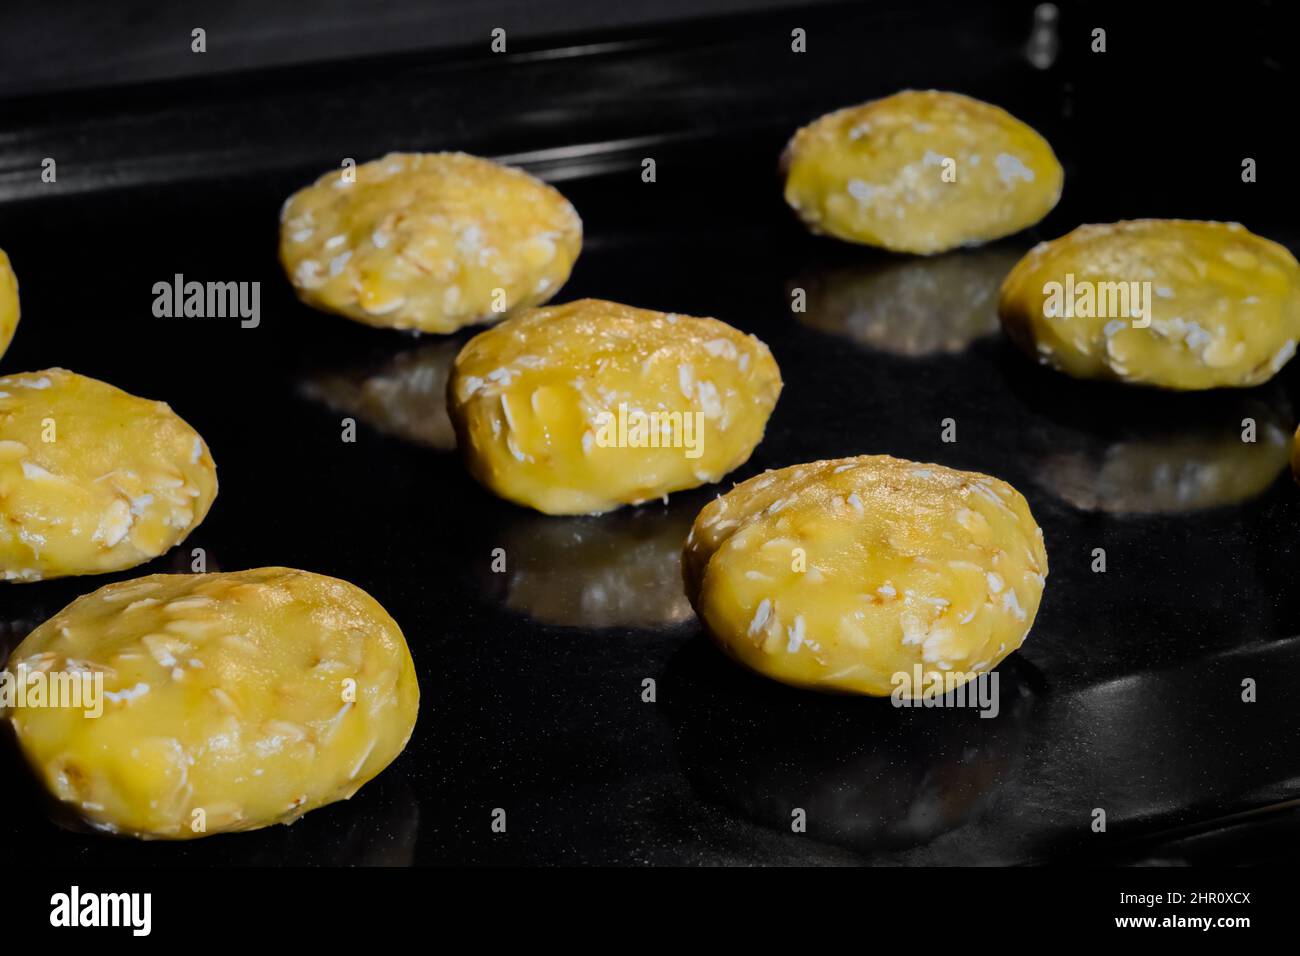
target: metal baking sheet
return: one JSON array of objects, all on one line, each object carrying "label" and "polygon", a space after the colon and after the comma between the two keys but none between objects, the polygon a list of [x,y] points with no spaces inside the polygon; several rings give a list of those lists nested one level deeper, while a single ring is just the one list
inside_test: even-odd
[{"label": "metal baking sheet", "polygon": [[[207,438],[222,484],[213,512],[181,549],[126,574],[3,587],[0,644],[9,647],[79,594],[121,577],[189,567],[190,548],[204,548],[212,570],[288,564],[349,579],[379,598],[403,627],[419,669],[422,712],[408,750],[351,801],[314,812],[292,826],[180,844],[133,842],[84,833],[50,811],[3,740],[0,833],[10,851],[55,864],[863,863],[1256,862],[1295,847],[1300,779],[1300,593],[1300,491],[1285,474],[1283,445],[1300,408],[1300,368],[1250,392],[1183,396],[1079,383],[1033,367],[999,336],[993,312],[999,280],[1028,246],[1085,222],[1149,215],[1235,219],[1296,249],[1294,189],[1280,172],[1248,189],[1239,179],[1242,154],[1283,166],[1283,140],[1262,118],[1268,89],[1294,87],[1293,53],[1249,15],[1220,25],[1222,68],[1209,78],[1181,44],[1197,25],[1117,19],[1108,61],[1088,51],[1088,20],[1064,9],[1054,62],[1040,70],[1026,56],[1034,6],[1014,3],[996,11],[883,5],[830,7],[639,34],[555,39],[495,60],[480,50],[430,61],[413,55],[9,102],[0,113],[0,240],[20,275],[24,317],[4,372],[61,365],[169,403]],[[361,327],[298,305],[275,260],[278,205],[293,190],[349,155],[363,161],[391,149],[462,148],[520,163],[559,184],[584,216],[587,244],[562,298],[593,296],[726,320],[770,344],[787,383],[762,445],[721,488],[770,467],[841,455],[882,453],[993,473],[1022,489],[1044,531],[1052,567],[1040,614],[1023,649],[1002,664],[999,718],[800,693],[737,670],[710,647],[679,590],[678,550],[694,514],[719,486],[597,518],[548,518],[504,503],[477,487],[456,460],[441,398],[449,361],[468,336],[415,338]],[[791,130],[820,112],[910,86],[951,88],[997,102],[1046,134],[1067,167],[1064,201],[1036,230],[992,246],[928,259],[892,256],[808,236],[782,206],[775,159]],[[261,323],[152,317],[152,286],[179,273],[188,279],[261,282]],[[1259,95],[1206,116],[1211,85]],[[58,184],[39,182],[41,157],[59,158]],[[792,27],[809,29],[809,54],[789,52]],[[808,810],[808,833],[790,832],[791,808]],[[360,422],[356,444],[339,440],[343,416]],[[493,808],[508,810],[507,834],[490,832]],[[1241,443],[1242,419],[1257,421],[1260,441]],[[640,180],[642,157],[657,159],[657,182]],[[793,289],[807,290],[808,312],[791,314]],[[506,549],[508,573],[491,572],[492,549]],[[1108,810],[1104,837],[1089,827],[1095,807]],[[1258,682],[1258,702],[1242,703],[1243,679]],[[1092,571],[1094,548],[1106,549],[1107,572]],[[945,418],[956,420],[957,442],[941,440]]]}]

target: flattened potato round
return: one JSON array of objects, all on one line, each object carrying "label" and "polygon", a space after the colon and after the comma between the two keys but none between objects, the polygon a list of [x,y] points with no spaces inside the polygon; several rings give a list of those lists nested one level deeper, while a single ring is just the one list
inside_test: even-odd
[{"label": "flattened potato round", "polygon": [[756,672],[787,684],[819,690],[885,696],[894,692],[894,675],[912,676],[918,664],[927,683],[935,673],[958,682],[989,670],[1021,645],[1036,616],[1048,568],[1042,535],[1023,497],[1007,483],[984,475],[880,456],[862,456],[787,467],[752,478],[706,506],[696,519],[682,556],[686,593],[709,633],[725,651]]},{"label": "flattened potato round", "polygon": [[584,300],[531,311],[474,337],[457,357],[449,387],[450,412],[470,473],[499,496],[549,514],[599,513],[715,481],[745,462],[761,439],[782,387],[780,373],[766,344],[717,320],[654,312],[598,300]]},{"label": "flattened potato round", "polygon": [[20,318],[20,306],[17,280],[5,251],[0,250],[0,357],[3,356],[12,340]]},{"label": "flattened potato round", "polygon": [[100,381],[60,369],[0,377],[0,580],[30,581],[127,569],[157,557],[183,540],[205,517],[218,491],[215,466],[203,438],[164,403],[139,398]]},{"label": "flattened potato round", "polygon": [[355,168],[355,182],[346,182],[342,170],[331,172],[289,198],[281,212],[280,260],[300,298],[311,306],[375,326],[447,333],[548,301],[566,281],[581,247],[582,224],[575,210],[558,191],[520,170],[461,153],[410,154],[394,153]]},{"label": "flattened potato round", "polygon": [[[1079,227],[1065,236],[1036,247],[1008,274],[1001,291],[999,314],[1010,337],[1034,359],[1077,378],[1114,380],[1176,390],[1255,386],[1272,378],[1294,355],[1300,335],[1300,266],[1288,250],[1233,223],[1149,219]],[[1141,314],[1143,301],[1149,303],[1149,327]]]},{"label": "flattened potato round", "polygon": [[1057,204],[1064,172],[1047,142],[1031,128],[998,107],[962,95],[936,91],[904,91],[891,96],[827,114],[797,132],[788,145],[782,161],[786,172],[785,199],[811,230],[848,241],[903,252],[933,254],[964,245],[975,245],[1018,232],[1038,222]]},{"label": "flattened potato round", "polygon": [[373,598],[349,583],[305,571],[264,568],[239,572],[192,575],[154,575],[109,585],[75,601],[25,638],[7,665],[11,674],[103,674],[102,714],[95,717],[84,707],[23,706],[7,711],[25,756],[52,794],[97,828],[143,838],[185,839],[288,822],[317,807],[349,797],[384,769],[404,748],[416,720],[419,693],[410,652],[398,626]]}]

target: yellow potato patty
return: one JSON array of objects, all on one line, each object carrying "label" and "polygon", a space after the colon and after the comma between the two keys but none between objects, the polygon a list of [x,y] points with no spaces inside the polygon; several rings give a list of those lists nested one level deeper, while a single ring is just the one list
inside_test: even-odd
[{"label": "yellow potato patty", "polygon": [[[415,723],[419,694],[411,656],[399,627],[376,601],[351,583],[282,567],[195,575],[154,575],[109,585],[77,600],[32,632],[16,649],[6,669],[26,681],[27,706],[11,706],[7,712],[25,756],[50,792],[96,828],[143,838],[186,839],[289,822],[316,807],[349,797],[386,767],[405,746]],[[98,708],[86,699],[94,684],[86,684],[76,707],[50,693],[37,704],[30,699],[35,686],[53,687],[55,674],[102,681]]]},{"label": "yellow potato patty", "polygon": [[1104,379],[1177,390],[1256,386],[1272,378],[1294,355],[1300,336],[1300,266],[1288,250],[1233,223],[1149,219],[1085,226],[1030,251],[1003,281],[998,312],[1011,339],[1039,362],[1082,379]]},{"label": "yellow potato patty", "polygon": [[17,280],[5,251],[0,250],[0,357],[3,356],[12,340],[20,318],[20,306]]},{"label": "yellow potato patty", "polygon": [[566,281],[581,247],[582,224],[575,210],[558,191],[520,170],[461,153],[408,154],[394,153],[355,168],[330,172],[289,198],[281,212],[280,259],[299,297],[310,306],[375,326],[447,333],[548,301]]},{"label": "yellow potato patty", "polygon": [[1038,222],[1057,204],[1064,172],[1047,142],[1030,127],[996,106],[948,92],[911,90],[825,115],[797,132],[788,145],[782,161],[786,172],[785,199],[811,230],[844,240],[904,252],[930,254],[965,245],[975,245],[1015,233]]},{"label": "yellow potato patty", "polygon": [[683,553],[683,576],[688,597],[707,630],[723,650],[754,671],[787,684],[820,690],[882,696],[893,693],[903,675],[921,695],[912,675],[919,669],[925,683],[935,674],[957,685],[991,669],[1021,645],[1036,616],[1048,568],[1042,535],[1023,497],[1007,483],[984,475],[882,456],[862,456],[797,465],[765,473],[740,484],[705,507],[696,519]]},{"label": "yellow potato patty", "polygon": [[502,497],[549,514],[598,513],[716,481],[746,461],[762,437],[783,383],[768,346],[720,321],[644,310],[599,300],[582,300],[527,312],[473,338],[457,357],[449,384],[449,410],[468,469],[483,484]]},{"label": "yellow potato patty", "polygon": [[164,403],[139,398],[100,381],[58,368],[0,377],[0,579],[19,582],[128,569],[158,556],[182,541],[204,519],[218,491],[215,466],[203,438]]}]

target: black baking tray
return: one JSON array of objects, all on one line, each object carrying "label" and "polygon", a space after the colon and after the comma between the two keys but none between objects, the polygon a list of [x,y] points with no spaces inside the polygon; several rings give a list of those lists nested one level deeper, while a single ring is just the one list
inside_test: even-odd
[{"label": "black baking tray", "polygon": [[[419,720],[407,751],[352,800],[313,812],[292,826],[180,844],[135,842],[82,832],[50,810],[3,739],[0,837],[15,858],[65,865],[285,865],[503,863],[949,864],[1258,862],[1293,857],[1300,834],[1300,491],[1286,474],[1276,439],[1294,431],[1300,394],[1297,362],[1261,389],[1187,396],[1076,382],[1033,366],[998,334],[992,312],[1001,275],[1025,248],[1083,222],[1152,215],[1232,219],[1298,250],[1295,192],[1278,104],[1293,102],[1297,70],[1280,6],[1237,3],[1233,16],[1060,6],[1053,62],[1035,67],[1027,56],[1035,5],[883,4],[831,6],[601,36],[558,36],[496,56],[483,49],[371,59],[15,100],[0,104],[0,240],[20,277],[24,317],[3,372],[64,366],[170,404],[208,439],[222,484],[214,509],[183,547],[127,574],[4,587],[0,594],[0,655],[78,594],[134,574],[189,570],[191,548],[204,548],[211,570],[287,564],[349,579],[376,596],[405,629],[423,692]],[[598,518],[549,518],[507,504],[474,485],[455,456],[439,395],[450,358],[470,335],[419,338],[362,327],[300,306],[276,264],[277,209],[289,193],[348,156],[363,161],[391,150],[463,149],[521,164],[561,186],[585,219],[586,245],[561,299],[594,296],[725,320],[769,343],[787,383],[761,446],[727,482]],[[1052,566],[1040,614],[1024,647],[1001,665],[1000,717],[959,710],[897,710],[886,700],[832,698],[788,689],[737,669],[712,649],[681,595],[677,554],[695,511],[721,490],[766,468],[856,453],[882,453],[992,473],[1022,489],[1043,529]],[[824,111],[908,87],[952,88],[1002,105],[1047,135],[1067,168],[1063,201],[1038,228],[987,248],[920,260],[811,237],[783,207],[776,159],[791,130]],[[191,280],[261,281],[261,324],[152,317],[153,285],[179,272]],[[39,181],[43,157],[58,159],[58,182]],[[358,442],[340,441],[342,417],[360,422]],[[1257,159],[1259,181],[1241,182],[1242,157]],[[1109,27],[1105,54],[1089,48],[1095,26]],[[1241,443],[1242,419],[1256,420],[1261,440]],[[808,53],[790,51],[793,28],[807,30]],[[807,810],[807,833],[791,832],[792,808]],[[493,548],[506,549],[508,573],[490,570]],[[808,291],[808,313],[790,311],[794,289]],[[642,182],[643,158],[656,158],[657,182]],[[490,829],[494,809],[507,810],[507,833]],[[957,421],[957,442],[941,441],[945,418]],[[1257,682],[1258,702],[1241,701],[1245,679]],[[1095,548],[1106,549],[1107,572],[1092,571]],[[1092,831],[1094,809],[1106,810],[1106,833]]]}]

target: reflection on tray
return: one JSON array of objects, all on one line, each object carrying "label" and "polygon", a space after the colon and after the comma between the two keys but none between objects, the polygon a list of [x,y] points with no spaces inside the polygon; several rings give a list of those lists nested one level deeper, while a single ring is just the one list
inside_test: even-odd
[{"label": "reflection on tray", "polygon": [[[1245,502],[1266,490],[1288,464],[1291,416],[1284,402],[1280,407],[1259,401],[1228,398],[1213,417],[1190,414],[1176,425],[1134,423],[1133,434],[1116,437],[1085,436],[1081,448],[1041,453],[1035,476],[1040,483],[1078,509],[1113,513],[1146,514],[1187,512]],[[1243,420],[1249,418],[1255,422],[1255,442],[1243,441]]]},{"label": "reflection on tray", "polygon": [[301,393],[333,410],[350,415],[386,434],[441,451],[455,449],[455,437],[446,406],[446,385],[453,362],[463,343],[458,340],[444,341],[401,353],[380,367],[349,373],[327,373],[314,376],[301,384]]},{"label": "reflection on tray", "polygon": [[809,837],[861,851],[900,849],[920,845],[976,817],[1011,780],[1022,759],[1034,697],[1030,667],[1015,655],[999,666],[1000,712],[994,719],[981,718],[975,709],[911,709],[894,707],[889,700],[822,695],[783,687],[744,671],[702,639],[686,645],[670,663],[660,695],[673,723],[680,760],[694,786],[703,794],[765,826],[790,833],[793,810],[805,810]]},{"label": "reflection on tray", "polygon": [[33,630],[46,620],[49,615],[34,610],[17,616],[0,618],[0,668],[4,665],[14,650],[26,637]]},{"label": "reflection on tray", "polygon": [[[89,827],[67,807],[43,792],[23,767],[22,805],[16,810],[36,822],[43,815],[49,823],[83,841],[112,843],[116,861],[128,866],[144,866],[178,862],[206,865],[273,866],[292,860],[305,866],[412,866],[419,829],[419,806],[409,783],[400,771],[390,768],[364,786],[354,797],[316,810],[289,825],[279,824],[253,831],[191,841],[144,841],[102,833]],[[23,761],[13,740],[0,741],[0,750],[8,751],[4,763]]]},{"label": "reflection on tray", "polygon": [[499,593],[504,605],[543,623],[594,628],[623,626],[647,628],[674,624],[689,619],[693,613],[683,593],[679,556],[695,516],[703,503],[698,495],[672,498],[667,506],[650,504],[593,517],[558,517],[539,515],[514,515],[499,540],[505,551],[506,571],[486,575],[486,587]]},{"label": "reflection on tray", "polygon": [[790,293],[797,287],[807,290],[806,312],[794,314],[810,327],[892,354],[915,357],[960,352],[977,339],[994,333],[999,327],[996,311],[1000,283],[1025,251],[1021,247],[1000,246],[960,251],[937,257],[875,260],[857,266],[842,267],[806,276],[791,284]]}]

